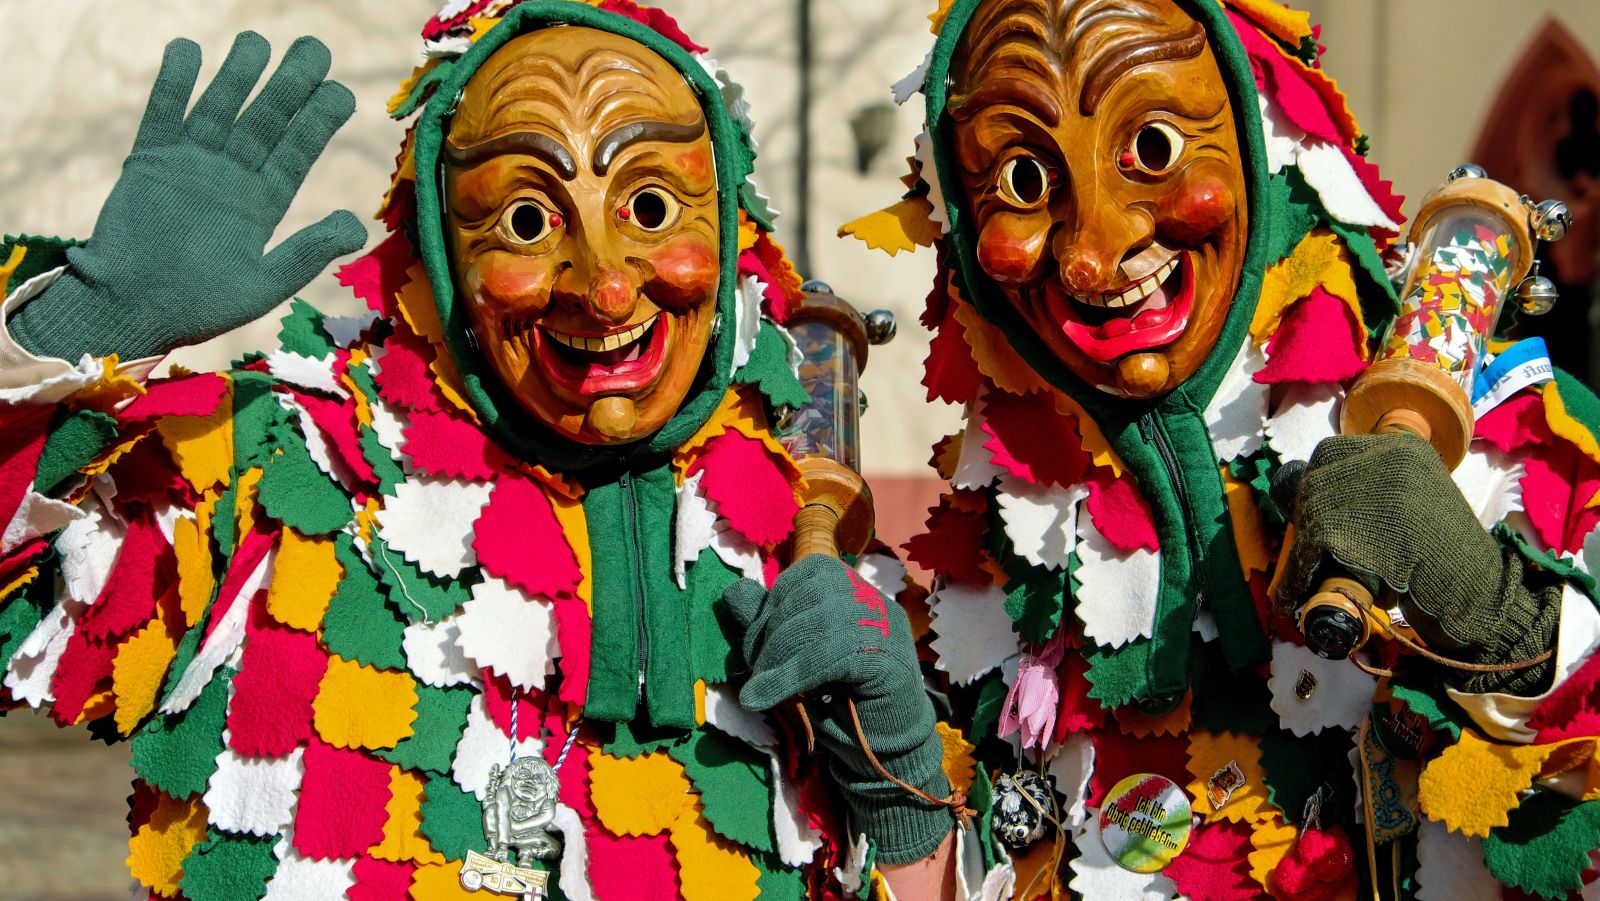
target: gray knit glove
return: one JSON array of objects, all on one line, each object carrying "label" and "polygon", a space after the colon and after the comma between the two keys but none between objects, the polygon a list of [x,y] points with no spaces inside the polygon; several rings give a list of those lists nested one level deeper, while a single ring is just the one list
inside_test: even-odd
[{"label": "gray knit glove", "polygon": [[[1435,450],[1422,437],[1402,435],[1335,436],[1321,441],[1299,480],[1294,506],[1295,538],[1276,599],[1281,610],[1292,610],[1313,594],[1331,559],[1375,590],[1385,586],[1400,594],[1400,606],[1410,624],[1436,653],[1469,663],[1496,664],[1529,659],[1553,647],[1560,610],[1560,582],[1528,565],[1515,550],[1502,545],[1481,526]],[[1536,694],[1548,687],[1554,664],[1547,662],[1523,670],[1465,676],[1456,670],[1452,680],[1468,691]],[[1287,466],[1281,478],[1294,479],[1298,471]]]},{"label": "gray knit glove", "polygon": [[762,712],[802,694],[820,743],[830,754],[830,769],[857,826],[877,844],[877,860],[887,864],[910,863],[934,853],[955,823],[948,809],[920,800],[883,777],[869,761],[856,736],[846,699],[854,699],[871,752],[890,774],[933,797],[943,799],[951,792],[942,767],[943,745],[935,729],[935,712],[923,684],[908,619],[897,603],[889,601],[836,559],[813,553],[782,572],[770,592],[751,579],[730,585],[722,601],[745,630],[741,650],[751,673],[739,697],[745,707]]}]

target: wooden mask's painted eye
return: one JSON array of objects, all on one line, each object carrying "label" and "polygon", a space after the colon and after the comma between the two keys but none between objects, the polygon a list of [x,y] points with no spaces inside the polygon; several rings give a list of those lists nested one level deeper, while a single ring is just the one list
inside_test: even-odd
[{"label": "wooden mask's painted eye", "polygon": [[530,200],[518,200],[510,205],[502,215],[497,229],[510,242],[521,245],[532,245],[541,242],[563,224],[562,216],[548,210],[542,205]]},{"label": "wooden mask's painted eye", "polygon": [[1048,172],[1040,161],[1030,156],[1020,156],[1006,162],[1002,169],[999,181],[999,189],[1002,195],[1013,203],[1025,207],[1037,206],[1046,198],[1049,188]]},{"label": "wooden mask's painted eye", "polygon": [[630,221],[643,230],[650,232],[660,232],[674,224],[679,216],[681,205],[678,200],[665,190],[657,187],[647,187],[635,193],[627,205],[619,214],[624,219]]},{"label": "wooden mask's painted eye", "polygon": [[1162,174],[1172,169],[1180,160],[1184,147],[1184,138],[1176,128],[1166,122],[1149,122],[1139,130],[1130,149],[1123,157],[1124,161],[1130,161],[1135,169],[1151,174]]}]

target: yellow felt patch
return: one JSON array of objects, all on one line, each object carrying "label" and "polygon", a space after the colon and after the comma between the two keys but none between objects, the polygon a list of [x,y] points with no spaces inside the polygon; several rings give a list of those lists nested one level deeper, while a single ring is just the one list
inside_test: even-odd
[{"label": "yellow felt patch", "polygon": [[102,369],[100,381],[79,389],[68,400],[69,407],[85,408],[111,414],[126,402],[145,393],[143,386],[129,376],[116,372],[119,360],[116,354],[110,354],[98,361]]},{"label": "yellow felt patch", "polygon": [[156,422],[156,430],[182,476],[200,493],[220,485],[226,487],[234,457],[232,418],[232,381],[216,409],[207,416],[163,417]]},{"label": "yellow felt patch", "polygon": [[741,209],[739,215],[739,251],[742,253],[753,248],[759,240],[760,233],[759,227],[754,220],[747,212]]},{"label": "yellow felt patch", "polygon": [[1600,445],[1593,434],[1567,411],[1555,381],[1551,381],[1544,386],[1543,395],[1547,423],[1555,434],[1576,446],[1583,454],[1600,464]]},{"label": "yellow felt patch", "polygon": [[369,854],[375,858],[394,862],[411,861],[420,864],[445,864],[446,860],[443,855],[436,851],[421,833],[421,808],[426,782],[413,772],[396,766],[392,768],[390,781],[391,797],[386,809],[387,814],[382,841],[370,849]]},{"label": "yellow felt patch", "polygon": [[120,644],[114,660],[112,674],[112,690],[116,700],[115,723],[120,733],[127,736],[153,708],[163,679],[175,655],[177,644],[158,616]]},{"label": "yellow felt patch", "polygon": [[418,866],[414,872],[408,897],[412,899],[425,899],[429,901],[484,901],[483,893],[467,891],[460,883],[461,862],[449,862],[441,865],[433,864]]},{"label": "yellow felt patch", "polygon": [[932,13],[928,17],[931,23],[931,31],[936,35],[940,32],[956,0],[939,0],[939,5],[936,11]]},{"label": "yellow felt patch", "polygon": [[574,499],[554,493],[547,493],[555,516],[565,538],[576,559],[582,575],[577,590],[578,596],[592,612],[592,553],[581,499]]},{"label": "yellow felt patch", "polygon": [[418,85],[425,76],[440,64],[441,59],[432,59],[414,68],[413,72],[402,82],[398,90],[389,100],[386,109],[391,116],[406,102],[414,88]]},{"label": "yellow felt patch", "polygon": [[933,455],[929,462],[931,466],[942,480],[947,481],[952,479],[961,454],[965,432],[959,432],[942,439],[933,446]]},{"label": "yellow felt patch", "polygon": [[918,246],[931,248],[941,235],[939,227],[932,219],[933,208],[926,195],[908,197],[885,209],[874,212],[845,224],[838,231],[838,237],[852,236],[862,241],[871,249],[885,251],[892,257],[903,251],[914,251]]},{"label": "yellow felt patch", "polygon": [[175,521],[173,543],[177,567],[180,605],[187,626],[192,627],[198,623],[216,587],[212,556],[211,523],[217,499],[213,496],[208,496],[197,505],[195,518],[181,517]]},{"label": "yellow felt patch", "polygon": [[[1269,268],[1265,275],[1250,332],[1258,344],[1265,344],[1277,329],[1286,310],[1320,286],[1330,294],[1343,300],[1353,313],[1357,325],[1364,335],[1365,325],[1348,252],[1338,237],[1326,228],[1318,227],[1305,236],[1290,255]],[[1358,342],[1359,352],[1366,354],[1365,342]]]},{"label": "yellow felt patch", "polygon": [[0,600],[7,599],[20,589],[31,583],[38,575],[40,571],[38,565],[31,565],[18,572],[13,574],[9,580],[0,584]]},{"label": "yellow felt patch", "polygon": [[258,501],[258,487],[265,471],[259,467],[253,467],[239,476],[235,500],[235,529],[234,534],[235,548],[242,543],[243,537],[253,531],[257,523]]},{"label": "yellow felt patch", "polygon": [[[1196,730],[1190,734],[1188,771],[1195,779],[1186,787],[1193,800],[1192,810],[1209,821],[1223,819],[1233,822],[1253,822],[1271,815],[1273,809],[1267,799],[1267,788],[1261,763],[1259,745],[1249,736],[1228,732],[1217,734]],[[1221,806],[1214,806],[1208,794],[1208,783],[1231,763],[1237,765],[1244,778],[1243,784],[1234,789]]]},{"label": "yellow felt patch", "polygon": [[25,258],[27,247],[21,244],[14,244],[5,262],[0,265],[0,284],[9,294],[9,282]]},{"label": "yellow felt patch", "polygon": [[1305,39],[1313,36],[1309,13],[1297,10],[1281,5],[1275,0],[1224,0],[1225,4],[1237,10],[1259,26],[1263,31],[1292,48],[1298,48]]},{"label": "yellow felt patch", "polygon": [[154,892],[176,897],[183,874],[182,863],[196,845],[205,838],[207,829],[207,812],[198,795],[190,801],[182,801],[158,793],[156,806],[149,821],[138,829],[129,841],[129,854],[125,863],[134,879]]},{"label": "yellow felt patch", "polygon": [[1520,803],[1519,793],[1529,788],[1542,769],[1547,757],[1562,743],[1539,745],[1509,745],[1483,740],[1472,729],[1462,731],[1460,739],[1423,768],[1418,785],[1420,806],[1428,817],[1468,836],[1486,837],[1491,829],[1508,825],[1508,812]]},{"label": "yellow felt patch", "polygon": [[672,826],[687,811],[692,814],[695,799],[681,765],[664,753],[652,753],[633,758],[620,758],[594,752],[589,759],[591,800],[601,823],[614,834],[621,836],[642,836],[658,834]]},{"label": "yellow felt patch", "polygon": [[1126,734],[1141,738],[1155,735],[1178,736],[1190,729],[1193,694],[1187,691],[1179,704],[1169,712],[1156,716],[1145,714],[1130,706],[1115,709],[1114,714],[1122,731]]},{"label": "yellow felt patch", "polygon": [[286,626],[308,632],[317,632],[343,575],[343,568],[337,559],[335,545],[331,537],[305,537],[286,525],[282,530],[276,557],[274,577],[268,589],[267,610],[272,617]]},{"label": "yellow felt patch", "polygon": [[[397,161],[398,166],[384,197],[373,217],[381,220],[387,218],[402,186],[408,184],[414,184],[416,179],[414,153],[415,126],[407,130]],[[403,92],[399,100],[404,101]]]},{"label": "yellow felt patch", "polygon": [[392,748],[401,740],[410,736],[417,713],[413,708],[417,702],[416,683],[408,673],[377,669],[332,655],[314,702],[314,722],[320,736],[331,745],[344,748]]},{"label": "yellow felt patch", "polygon": [[1251,877],[1264,889],[1268,889],[1270,875],[1280,862],[1293,851],[1298,833],[1295,827],[1284,822],[1281,816],[1275,812],[1270,816],[1254,823],[1250,838],[1251,844],[1254,849],[1248,856]]},{"label": "yellow felt patch", "polygon": [[966,339],[978,369],[997,387],[1006,392],[1020,395],[1035,391],[1047,394],[1054,393],[1048,384],[1016,354],[1009,339],[997,328],[981,317],[973,306],[961,299],[953,280],[949,287],[954,316],[964,329]]},{"label": "yellow felt patch", "polygon": [[371,405],[372,401],[365,393],[350,374],[350,371],[365,362],[369,355],[363,346],[351,347],[348,363],[344,373],[339,376],[339,380],[351,394],[355,402],[355,411],[358,424],[365,427],[371,427],[373,420]]},{"label": "yellow felt patch", "polygon": [[946,723],[940,722],[935,725],[943,745],[943,756],[942,767],[953,790],[966,793],[976,779],[977,764],[974,756],[975,746],[966,740],[961,730]]},{"label": "yellow felt patch", "polygon": [[97,691],[86,701],[83,708],[73,725],[80,725],[113,715],[116,705],[115,696],[110,688],[105,688]]},{"label": "yellow felt patch", "polygon": [[1266,534],[1260,509],[1255,502],[1251,487],[1233,477],[1224,465],[1221,469],[1229,512],[1242,570],[1247,581],[1253,573],[1267,573],[1272,567],[1274,562],[1266,544]]},{"label": "yellow felt patch", "polygon": [[1111,447],[1095,420],[1074,400],[1062,392],[1052,391],[1056,412],[1073,417],[1085,451],[1090,454],[1094,465],[1103,468],[1107,468],[1119,479],[1125,471],[1125,465]]},{"label": "yellow felt patch", "polygon": [[684,810],[672,826],[670,842],[675,849],[682,896],[689,899],[712,898],[722,901],[754,901],[759,894],[758,878],[761,872],[737,845],[714,832],[694,805]]}]

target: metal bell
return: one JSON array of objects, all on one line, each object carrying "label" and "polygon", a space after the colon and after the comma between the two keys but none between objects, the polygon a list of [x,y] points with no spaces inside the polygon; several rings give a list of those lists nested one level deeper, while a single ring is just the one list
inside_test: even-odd
[{"label": "metal bell", "polygon": [[1448,181],[1454,181],[1465,178],[1483,178],[1487,177],[1487,173],[1482,167],[1472,163],[1465,163],[1454,168],[1448,175]]},{"label": "metal bell", "polygon": [[1566,235],[1570,227],[1571,219],[1568,207],[1561,201],[1552,199],[1539,202],[1530,214],[1530,225],[1538,239],[1547,242],[1559,241]]},{"label": "metal bell", "polygon": [[894,313],[885,309],[879,309],[869,312],[864,318],[869,343],[874,346],[887,344],[895,337],[897,329],[897,322]]},{"label": "metal bell", "polygon": [[991,826],[995,835],[1012,848],[1025,848],[1046,835],[1056,817],[1056,801],[1051,785],[1040,775],[1026,770],[1011,774],[1000,773],[993,784],[993,803],[990,815]]},{"label": "metal bell", "polygon": [[1521,282],[1515,292],[1520,311],[1529,316],[1542,316],[1552,310],[1559,297],[1558,290],[1552,281],[1539,273],[1539,262],[1535,261],[1531,274]]}]

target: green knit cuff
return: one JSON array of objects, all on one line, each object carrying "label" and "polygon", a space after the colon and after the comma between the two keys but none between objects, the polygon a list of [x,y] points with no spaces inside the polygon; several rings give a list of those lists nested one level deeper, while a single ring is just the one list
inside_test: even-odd
[{"label": "green knit cuff", "polygon": [[[864,832],[876,845],[878,862],[888,864],[906,864],[922,859],[935,852],[955,826],[954,814],[946,807],[930,803],[883,779],[866,780],[844,763],[835,760],[833,770],[844,800],[852,813],[852,834]],[[943,748],[939,741],[929,741],[893,761],[883,760],[885,768],[932,797],[942,799],[949,796],[951,789],[942,768]],[[906,778],[906,773],[925,774],[920,778]]]}]

